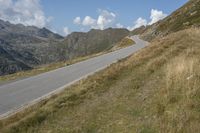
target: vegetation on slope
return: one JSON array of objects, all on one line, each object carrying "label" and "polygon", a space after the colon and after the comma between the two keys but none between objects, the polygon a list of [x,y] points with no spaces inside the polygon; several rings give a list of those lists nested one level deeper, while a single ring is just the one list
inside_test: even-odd
[{"label": "vegetation on slope", "polygon": [[[200,0],[189,0],[186,4],[179,9],[174,12],[170,15],[164,19],[150,26],[147,26],[145,30],[142,31],[143,35],[142,35],[145,40],[149,40],[150,41],[157,37],[161,37],[169,34],[175,32],[193,27],[199,27],[200,25]],[[132,31],[135,32],[137,31]]]},{"label": "vegetation on slope", "polygon": [[179,133],[198,132],[200,129],[199,125],[200,121],[200,88],[199,90],[200,82],[200,29],[191,29],[178,32],[157,40],[147,47],[139,52],[126,59],[122,60],[106,69],[70,87],[60,94],[42,102],[28,109],[0,122],[0,132],[22,133],[33,132],[52,132],[75,133],[79,132],[84,133],[94,132],[105,133],[121,133],[123,132],[154,133],[158,132],[163,133]]},{"label": "vegetation on slope", "polygon": [[117,50],[118,49],[127,47],[132,45],[136,43],[131,39],[128,37],[123,38],[120,42],[119,42],[115,44],[115,46],[110,50]]}]

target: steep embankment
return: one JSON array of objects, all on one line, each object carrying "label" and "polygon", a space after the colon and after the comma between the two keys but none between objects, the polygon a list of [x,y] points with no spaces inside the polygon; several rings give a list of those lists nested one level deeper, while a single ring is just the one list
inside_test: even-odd
[{"label": "steep embankment", "polygon": [[200,131],[200,110],[200,88],[200,36],[199,21],[200,9],[199,11],[200,0],[190,0],[188,3],[163,20],[155,24],[144,29],[137,29],[137,33],[143,33],[144,38],[152,41],[150,45],[144,49],[128,58],[120,61],[106,69],[70,87],[60,94],[49,99],[12,117],[0,122],[0,131],[5,132],[21,133],[26,132],[63,132],[67,133],[76,132],[98,132],[107,133],[138,132],[142,133],[146,132],[175,133],[195,133]]},{"label": "steep embankment", "polygon": [[199,105],[200,67],[199,69],[200,61],[200,29],[190,29],[175,33],[161,39],[156,40],[150,45],[136,54],[111,66],[107,69],[96,74],[82,81],[66,90],[59,95],[52,98],[13,117],[7,120],[1,121],[1,131],[6,132],[21,132],[70,132],[107,132],[111,133],[122,132],[175,132],[180,133],[185,132],[198,132],[200,129],[199,125],[200,119]]},{"label": "steep embankment", "polygon": [[[200,27],[200,0],[189,0],[185,5],[180,8],[164,19],[150,26],[147,26],[145,30],[143,28],[139,28],[140,33],[142,33],[142,37],[146,40],[148,40],[150,41],[157,37],[158,38],[169,34],[175,32],[193,27]],[[138,29],[137,29],[132,32],[134,33],[138,31]]]}]

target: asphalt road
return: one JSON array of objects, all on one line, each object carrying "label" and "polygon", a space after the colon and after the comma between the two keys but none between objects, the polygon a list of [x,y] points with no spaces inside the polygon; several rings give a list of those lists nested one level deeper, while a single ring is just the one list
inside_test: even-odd
[{"label": "asphalt road", "polygon": [[45,73],[35,76],[18,81],[0,86],[0,116],[1,118],[12,114],[17,111],[21,110],[22,108],[35,103],[36,102],[47,97],[52,94],[53,94],[62,90],[73,83],[106,67],[120,59],[122,59],[132,54],[142,48],[146,46],[148,43],[140,39],[136,36],[131,37],[133,38],[136,43],[136,44],[126,48],[121,49],[117,51],[106,54],[96,57],[68,66],[61,68]]}]

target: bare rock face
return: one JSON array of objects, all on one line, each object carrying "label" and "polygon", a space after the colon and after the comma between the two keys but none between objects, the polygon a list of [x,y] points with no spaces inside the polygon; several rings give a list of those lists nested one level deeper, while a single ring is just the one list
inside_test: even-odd
[{"label": "bare rock face", "polygon": [[17,71],[32,69],[30,67],[23,63],[17,60],[5,50],[4,49],[1,45],[2,43],[1,41],[0,48],[0,75],[3,75],[16,72]]},{"label": "bare rock face", "polygon": [[24,70],[28,70],[33,68],[39,65],[51,63],[71,59],[80,56],[86,55],[102,51],[108,49],[123,38],[129,34],[129,31],[125,29],[116,29],[96,30],[92,30],[87,33],[75,32],[66,37],[65,38],[57,34],[56,34],[45,28],[40,29],[36,27],[32,26],[25,26],[21,24],[16,25],[0,20],[0,75],[4,75],[13,73]]},{"label": "bare rock face", "polygon": [[52,40],[54,40],[54,42],[58,42],[63,39],[63,37],[59,35],[52,32],[45,28],[41,29],[38,28],[33,26],[26,26],[19,24],[15,25],[8,22],[6,22],[2,20],[0,20],[0,70],[0,75],[3,75],[17,72],[18,71],[31,69],[35,66],[42,64],[43,64],[43,62],[41,58],[43,55],[38,55],[41,53],[46,53],[45,50],[49,45]]}]

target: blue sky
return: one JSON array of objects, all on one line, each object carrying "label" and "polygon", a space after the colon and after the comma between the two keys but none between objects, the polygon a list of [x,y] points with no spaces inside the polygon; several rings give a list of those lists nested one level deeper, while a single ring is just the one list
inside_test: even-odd
[{"label": "blue sky", "polygon": [[[54,31],[64,35],[71,32],[76,31],[87,31],[92,28],[104,29],[108,27],[122,27],[133,29],[143,24],[145,25],[153,23],[165,17],[188,1],[188,0],[176,0],[171,1],[163,0],[117,0],[0,0],[0,18],[9,21],[13,23],[21,23],[27,25],[34,25],[40,27],[44,26],[49,28]],[[76,22],[73,20],[78,17]],[[9,8],[9,14],[7,13]]]},{"label": "blue sky", "polygon": [[52,20],[51,24],[52,28],[59,30],[62,30],[63,27],[68,27],[70,31],[79,31],[84,28],[86,30],[88,30],[88,27],[80,26],[81,25],[76,25],[73,23],[73,19],[78,16],[80,16],[83,20],[85,16],[90,16],[93,18],[97,19],[99,15],[98,9],[99,10],[107,10],[107,11],[115,13],[116,15],[115,23],[119,23],[123,25],[125,27],[132,26],[136,20],[140,17],[141,17],[149,21],[150,21],[151,8],[152,9],[156,9],[160,11],[162,11],[166,14],[169,14],[187,2],[187,0],[165,1],[167,0],[125,0],[121,1],[117,0],[71,0],[73,1],[67,0],[42,0],[41,3],[45,12],[47,16],[53,16],[54,19]]}]

